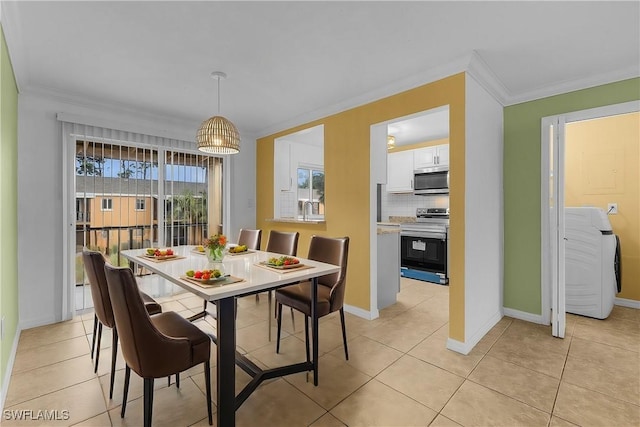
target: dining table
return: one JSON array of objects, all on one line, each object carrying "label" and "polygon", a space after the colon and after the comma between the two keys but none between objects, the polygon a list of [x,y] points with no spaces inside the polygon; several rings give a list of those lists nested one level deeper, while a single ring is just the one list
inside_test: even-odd
[{"label": "dining table", "polygon": [[[298,257],[298,263],[293,265],[272,265],[269,260],[283,255],[259,250],[249,250],[239,253],[227,253],[221,264],[211,263],[206,254],[195,245],[171,247],[173,254],[164,256],[150,255],[146,249],[121,250],[121,255],[129,261],[132,268],[141,267],[214,304],[216,308],[216,334],[212,338],[216,344],[217,362],[217,426],[222,427],[234,426],[236,411],[257,387],[265,380],[301,372],[313,372],[313,384],[318,386],[318,336],[317,295],[318,277],[339,272],[340,266]],[[263,370],[236,349],[236,298],[272,290],[301,281],[311,281],[311,356],[302,362]],[[236,396],[235,364],[253,378]],[[198,271],[217,269],[223,273],[219,279],[206,281],[188,276]],[[199,318],[207,314],[203,313],[192,317]]]}]

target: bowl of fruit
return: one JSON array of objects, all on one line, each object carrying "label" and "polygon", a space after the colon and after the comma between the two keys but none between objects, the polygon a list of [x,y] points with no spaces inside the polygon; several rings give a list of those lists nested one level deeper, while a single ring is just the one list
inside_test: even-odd
[{"label": "bowl of fruit", "polygon": [[265,263],[268,267],[279,269],[288,269],[301,267],[302,265],[298,259],[294,257],[286,256],[281,256],[279,257],[270,257]]},{"label": "bowl of fruit", "polygon": [[222,274],[222,272],[218,269],[207,269],[203,270],[188,270],[185,274],[186,278],[199,282],[206,283],[219,281],[224,280],[227,276]]},{"label": "bowl of fruit", "polygon": [[166,259],[175,258],[176,256],[174,252],[171,248],[164,249],[154,248],[148,248],[147,247],[145,256],[156,259]]},{"label": "bowl of fruit", "polygon": [[231,247],[228,249],[228,253],[233,255],[234,254],[239,254],[248,252],[248,247],[245,245],[238,245]]}]

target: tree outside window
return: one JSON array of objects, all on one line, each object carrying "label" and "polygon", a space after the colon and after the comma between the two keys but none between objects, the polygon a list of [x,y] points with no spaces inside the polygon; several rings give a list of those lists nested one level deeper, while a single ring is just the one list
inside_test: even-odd
[{"label": "tree outside window", "polygon": [[311,208],[307,207],[306,215],[320,216],[324,216],[324,171],[310,167],[301,167],[297,169],[298,180],[297,196],[298,194],[298,216],[303,217],[306,202],[311,202]]}]

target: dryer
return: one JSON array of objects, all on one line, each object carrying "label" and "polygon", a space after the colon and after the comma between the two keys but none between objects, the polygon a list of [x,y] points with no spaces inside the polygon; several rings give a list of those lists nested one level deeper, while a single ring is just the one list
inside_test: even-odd
[{"label": "dryer", "polygon": [[601,319],[607,318],[612,310],[619,284],[616,270],[619,266],[619,248],[617,238],[614,234],[606,213],[603,209],[592,207],[567,207],[565,211],[565,273],[566,295],[566,312]]}]

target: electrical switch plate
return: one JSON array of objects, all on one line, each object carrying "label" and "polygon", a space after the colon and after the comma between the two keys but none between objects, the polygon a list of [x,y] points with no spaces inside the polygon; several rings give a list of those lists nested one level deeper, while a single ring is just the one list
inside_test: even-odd
[{"label": "electrical switch plate", "polygon": [[617,203],[608,203],[607,208],[607,213],[611,215],[616,214],[618,214],[618,208]]}]

